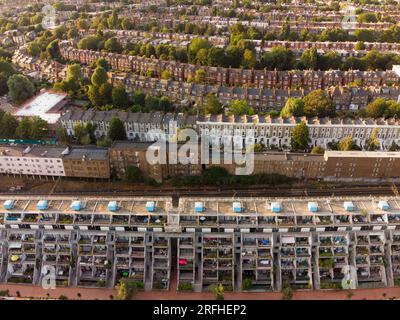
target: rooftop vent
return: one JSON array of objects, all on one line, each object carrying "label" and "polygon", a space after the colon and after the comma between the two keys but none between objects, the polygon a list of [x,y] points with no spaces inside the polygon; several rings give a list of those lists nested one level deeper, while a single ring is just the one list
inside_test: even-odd
[{"label": "rooftop vent", "polygon": [[233,202],[233,212],[238,213],[242,212],[242,207],[240,202]]},{"label": "rooftop vent", "polygon": [[72,201],[70,208],[75,211],[80,211],[82,207],[82,202],[77,200],[76,201]]},{"label": "rooftop vent", "polygon": [[149,212],[153,212],[155,209],[155,202],[153,201],[148,201],[146,204],[146,210]]},{"label": "rooftop vent", "polygon": [[271,202],[271,207],[270,207],[272,212],[277,213],[281,212],[281,203],[279,202]]},{"label": "rooftop vent", "polygon": [[354,206],[352,201],[345,201],[343,205],[344,205],[344,209],[347,211],[352,211],[354,210]]},{"label": "rooftop vent", "polygon": [[48,204],[47,200],[40,200],[37,204],[37,209],[42,210],[46,210],[48,208]]},{"label": "rooftop vent", "polygon": [[4,209],[9,210],[13,209],[14,205],[14,200],[6,200],[3,205],[4,207]]},{"label": "rooftop vent", "polygon": [[110,201],[108,204],[108,210],[112,212],[114,212],[118,210],[118,205],[117,201]]},{"label": "rooftop vent", "polygon": [[204,206],[203,202],[195,202],[195,212],[203,212],[204,210]]},{"label": "rooftop vent", "polygon": [[390,207],[387,201],[381,200],[380,202],[379,200],[378,207],[379,209],[387,211],[385,210],[389,210]]},{"label": "rooftop vent", "polygon": [[311,212],[317,212],[318,210],[318,203],[316,202],[308,202],[308,210]]}]

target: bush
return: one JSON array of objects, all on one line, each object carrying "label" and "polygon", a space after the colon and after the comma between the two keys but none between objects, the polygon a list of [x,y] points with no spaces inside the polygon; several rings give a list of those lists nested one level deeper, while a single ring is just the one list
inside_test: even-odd
[{"label": "bush", "polygon": [[292,288],[288,285],[287,285],[283,288],[282,292],[283,296],[282,295],[282,300],[292,300],[293,296],[293,292]]},{"label": "bush", "polygon": [[60,295],[58,299],[61,300],[68,300],[68,297],[64,295]]},{"label": "bush", "polygon": [[250,290],[252,287],[252,280],[249,278],[245,278],[242,283],[242,290]]},{"label": "bush", "polygon": [[9,297],[10,296],[8,288],[7,290],[0,291],[0,296],[5,297]]},{"label": "bush", "polygon": [[181,291],[193,291],[193,284],[191,283],[180,283],[178,287],[178,290]]}]

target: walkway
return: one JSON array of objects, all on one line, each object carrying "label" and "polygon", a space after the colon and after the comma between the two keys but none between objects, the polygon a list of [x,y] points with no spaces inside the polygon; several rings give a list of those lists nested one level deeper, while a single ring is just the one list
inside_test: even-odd
[{"label": "walkway", "polygon": [[[96,299],[103,300],[110,300],[110,295],[116,298],[116,291],[112,289],[90,288],[59,288],[52,290],[46,290],[37,286],[4,284],[0,286],[0,290],[9,290],[12,296],[17,296],[16,291],[20,292],[21,297],[50,298],[58,298],[62,295],[66,296],[70,299],[77,299],[92,300]],[[175,292],[172,290],[167,292],[160,292],[156,291],[150,292],[140,292],[132,299],[137,300],[201,300],[208,299],[213,300],[214,296],[210,293]],[[394,298],[400,298],[400,287],[393,287],[391,288],[367,289],[359,289],[351,291],[353,293],[352,300],[360,300],[364,299],[371,300],[376,300]],[[296,300],[348,300],[348,291],[336,290],[328,291],[300,291],[294,292],[293,299]],[[278,292],[257,293],[253,292],[251,293],[225,293],[225,300],[281,300],[282,294]],[[77,296],[80,292],[80,297]]]}]

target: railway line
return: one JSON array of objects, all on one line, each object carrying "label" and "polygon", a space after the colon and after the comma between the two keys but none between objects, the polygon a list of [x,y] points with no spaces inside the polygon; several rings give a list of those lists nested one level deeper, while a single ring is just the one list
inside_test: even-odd
[{"label": "railway line", "polygon": [[[134,190],[130,191],[119,191],[115,190],[111,191],[91,190],[67,191],[55,191],[50,193],[52,196],[75,196],[79,195],[88,197],[93,196],[106,196],[110,197],[117,196],[125,197],[132,196],[157,196],[186,197],[254,197],[319,197],[352,196],[380,196],[384,195],[391,196],[398,196],[397,186],[393,185],[372,186],[370,185],[362,186],[358,185],[349,187],[303,188],[275,188],[257,187],[235,188],[203,188],[181,189],[170,188]],[[13,196],[17,195],[24,196],[44,196],[50,194],[42,192],[33,192],[29,191],[7,192],[3,192],[2,195],[8,195]]]}]

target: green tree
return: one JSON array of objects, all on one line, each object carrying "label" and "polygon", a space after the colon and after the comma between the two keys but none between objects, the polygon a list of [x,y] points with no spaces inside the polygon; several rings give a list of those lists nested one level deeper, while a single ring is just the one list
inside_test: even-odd
[{"label": "green tree", "polygon": [[7,139],[15,138],[15,133],[17,128],[19,124],[17,120],[11,115],[9,113],[5,113],[2,117],[0,123],[0,138]]},{"label": "green tree", "polygon": [[339,150],[343,151],[360,150],[360,148],[356,145],[351,136],[348,136],[339,141]]},{"label": "green tree", "polygon": [[126,133],[125,129],[124,124],[119,118],[115,117],[113,117],[110,121],[109,128],[107,133],[107,137],[111,140],[113,141],[118,140],[126,140]]},{"label": "green tree", "polygon": [[201,84],[205,84],[206,82],[206,71],[202,69],[198,69],[197,71],[196,69],[196,72],[194,80],[195,82]]},{"label": "green tree", "polygon": [[144,180],[143,175],[141,171],[138,167],[129,165],[130,166],[127,166],[125,173],[125,181],[132,183],[141,182],[145,181]]},{"label": "green tree", "polygon": [[97,86],[95,87],[100,87],[102,84],[107,83],[108,79],[108,76],[106,71],[103,67],[99,66],[95,69],[95,70],[91,77],[91,81],[92,85]]},{"label": "green tree", "polygon": [[66,129],[60,126],[56,128],[56,135],[58,143],[65,144],[67,144],[68,140],[68,137]]},{"label": "green tree", "polygon": [[46,51],[49,57],[54,60],[59,60],[60,58],[60,52],[58,42],[58,40],[53,40],[55,41],[50,42],[48,46],[46,47]]},{"label": "green tree", "polygon": [[169,70],[166,70],[162,71],[161,75],[161,79],[168,80],[171,78],[171,74]]},{"label": "green tree", "polygon": [[306,151],[309,147],[309,143],[312,141],[311,140],[309,136],[309,130],[306,124],[303,122],[295,126],[291,132],[291,146],[292,150],[297,151],[302,150]]},{"label": "green tree", "polygon": [[16,74],[16,71],[10,62],[9,62],[3,58],[0,58],[0,73],[5,75],[7,78],[11,76],[12,75]]},{"label": "green tree", "polygon": [[96,67],[102,67],[105,71],[109,71],[110,69],[109,63],[108,63],[106,59],[102,58],[99,58],[96,62],[95,68]]},{"label": "green tree", "polygon": [[255,113],[254,112],[253,108],[248,105],[247,101],[243,100],[232,100],[229,105],[228,108],[228,114],[232,114],[237,116],[246,115],[252,115]]},{"label": "green tree", "polygon": [[208,40],[201,38],[196,38],[192,40],[188,48],[188,58],[190,63],[195,63],[197,54],[200,49],[207,49],[211,48],[212,45],[210,44]]},{"label": "green tree", "polygon": [[285,285],[282,291],[282,300],[292,300],[293,296],[293,289],[289,286],[291,285]]},{"label": "green tree", "polygon": [[49,130],[49,126],[47,122],[39,117],[38,116],[34,116],[31,120],[32,122],[30,135],[31,139],[38,140],[42,139],[43,137],[47,136]]},{"label": "green tree", "polygon": [[366,108],[366,112],[369,117],[375,118],[375,119],[383,116],[387,110],[388,105],[385,99],[381,98],[379,98],[368,104]]},{"label": "green tree", "polygon": [[16,129],[15,133],[18,138],[23,139],[30,139],[30,136],[32,124],[30,119],[26,117],[24,117],[19,123],[17,128]]},{"label": "green tree", "polygon": [[309,93],[309,94],[304,97],[304,112],[306,116],[319,116],[317,117],[333,116],[335,113],[335,109],[331,99],[327,95],[324,90],[319,89]]},{"label": "green tree", "polygon": [[295,56],[291,50],[286,48],[282,46],[278,46],[273,48],[268,52],[264,53],[261,58],[261,66],[269,70],[275,70],[273,69],[282,70],[289,70],[294,69],[294,65],[296,60]]},{"label": "green tree", "polygon": [[104,45],[105,50],[109,51],[107,52],[117,53],[121,53],[123,50],[123,48],[121,44],[117,39],[117,38],[112,37],[114,38],[107,39]]},{"label": "green tree", "polygon": [[311,151],[312,154],[323,154],[325,152],[324,148],[323,148],[319,146],[314,146]]},{"label": "green tree", "polygon": [[242,66],[247,69],[250,69],[255,67],[256,65],[256,58],[255,54],[252,50],[246,49],[244,52],[242,62]]},{"label": "green tree", "polygon": [[129,98],[129,96],[126,91],[124,86],[122,85],[116,85],[112,90],[112,101],[113,105],[118,106],[116,107],[124,108],[124,109],[128,107],[130,103]]},{"label": "green tree", "polygon": [[216,115],[223,113],[223,107],[221,103],[219,101],[215,94],[211,93],[209,93],[206,98],[204,111],[206,115],[207,114],[211,114]]},{"label": "green tree", "polygon": [[374,151],[380,149],[380,143],[377,137],[378,129],[376,128],[372,130],[371,137],[367,140],[365,148],[369,151]]},{"label": "green tree", "polygon": [[225,293],[224,286],[220,283],[216,285],[212,288],[212,290],[213,292],[216,300],[224,300],[224,291]]},{"label": "green tree", "polygon": [[280,116],[283,117],[287,118],[292,116],[299,117],[304,115],[304,103],[303,99],[290,97],[286,102],[284,107],[281,111]]},{"label": "green tree", "polygon": [[74,127],[74,135],[77,141],[78,139],[79,143],[83,138],[84,137],[88,134],[85,127],[80,123],[76,123]]},{"label": "green tree", "polygon": [[366,47],[363,41],[358,41],[355,46],[355,50],[365,50],[366,48]]},{"label": "green tree", "polygon": [[33,84],[26,76],[18,74],[14,74],[16,75],[13,75],[8,79],[7,84],[9,90],[9,94],[13,100],[17,103],[19,103],[33,96],[34,92],[35,92],[35,88]]},{"label": "green tree", "polygon": [[393,141],[389,148],[389,151],[393,152],[394,151],[398,151],[400,150],[400,146],[398,145]]},{"label": "green tree", "polygon": [[314,71],[317,67],[318,61],[318,56],[317,49],[314,47],[311,48],[304,51],[300,58],[300,61],[304,67],[304,68],[309,69],[313,69]]}]

